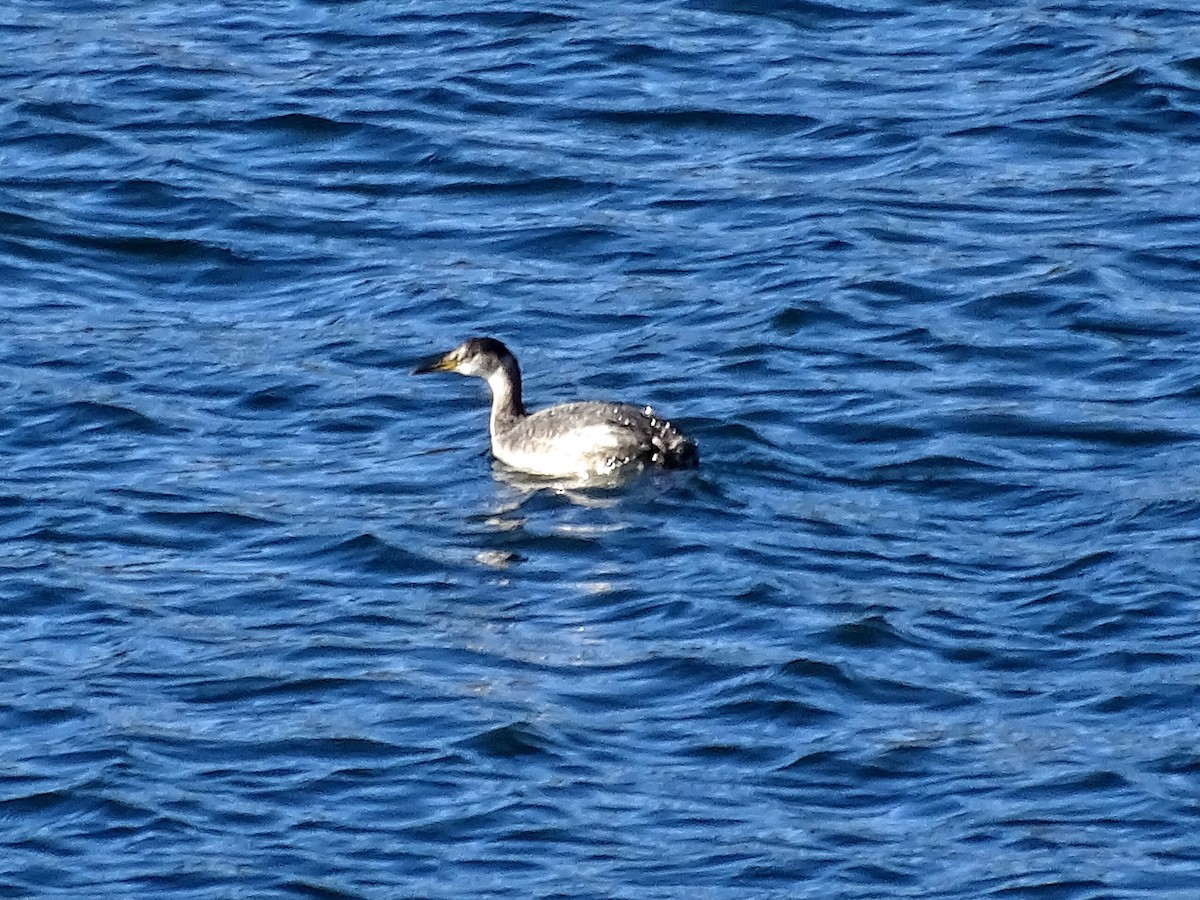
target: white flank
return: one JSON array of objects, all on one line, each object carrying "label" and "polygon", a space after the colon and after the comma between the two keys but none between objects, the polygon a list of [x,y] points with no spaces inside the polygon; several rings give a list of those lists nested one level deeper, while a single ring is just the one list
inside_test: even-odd
[{"label": "white flank", "polygon": [[551,476],[571,476],[601,473],[611,468],[610,459],[620,446],[621,430],[607,422],[577,427],[543,441],[535,441],[522,449],[495,447],[497,458],[508,465],[532,473]]}]

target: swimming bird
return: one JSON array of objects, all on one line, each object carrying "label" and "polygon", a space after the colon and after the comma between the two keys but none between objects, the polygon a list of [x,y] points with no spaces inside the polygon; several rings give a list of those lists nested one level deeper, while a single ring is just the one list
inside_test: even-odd
[{"label": "swimming bird", "polygon": [[489,426],[492,454],[508,466],[527,473],[556,477],[585,477],[617,474],[640,468],[692,468],[699,464],[698,445],[648,407],[600,401],[570,402],[527,413],[523,403],[520,370],[515,356],[502,342],[490,337],[474,337],[447,352],[423,361],[411,373],[450,372],[486,379],[492,396]]}]

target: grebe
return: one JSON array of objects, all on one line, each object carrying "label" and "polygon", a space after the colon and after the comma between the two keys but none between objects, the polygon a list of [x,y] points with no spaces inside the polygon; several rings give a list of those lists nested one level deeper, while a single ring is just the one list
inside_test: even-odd
[{"label": "grebe", "polygon": [[486,379],[493,396],[489,426],[492,455],[510,467],[531,474],[558,477],[581,477],[616,474],[641,467],[690,468],[699,465],[698,445],[650,409],[626,404],[596,401],[562,403],[527,415],[522,399],[520,372],[516,358],[501,341],[488,337],[473,337],[447,353],[425,360],[413,370],[413,374],[447,371]]}]

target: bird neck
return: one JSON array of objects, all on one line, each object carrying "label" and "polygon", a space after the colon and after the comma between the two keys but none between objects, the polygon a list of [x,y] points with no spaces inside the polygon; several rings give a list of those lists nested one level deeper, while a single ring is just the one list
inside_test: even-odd
[{"label": "bird neck", "polygon": [[526,413],[522,400],[521,376],[515,359],[505,359],[500,366],[486,378],[492,394],[491,418],[493,422],[500,420],[524,417]]}]

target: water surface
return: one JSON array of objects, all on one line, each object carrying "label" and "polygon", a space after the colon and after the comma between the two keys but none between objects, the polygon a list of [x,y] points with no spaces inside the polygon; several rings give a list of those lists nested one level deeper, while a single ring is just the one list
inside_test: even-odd
[{"label": "water surface", "polygon": [[[1182,4],[608,2],[588,4],[14,0],[0,10],[0,672],[0,896],[17,897],[1005,898],[1188,898],[1200,891],[1198,709],[1200,274],[1200,16]],[[603,490],[557,490],[503,470],[486,453],[486,398],[478,381],[407,377],[414,360],[473,334],[496,334],[519,353],[532,406],[582,397],[650,403],[700,440],[704,467]]]}]

